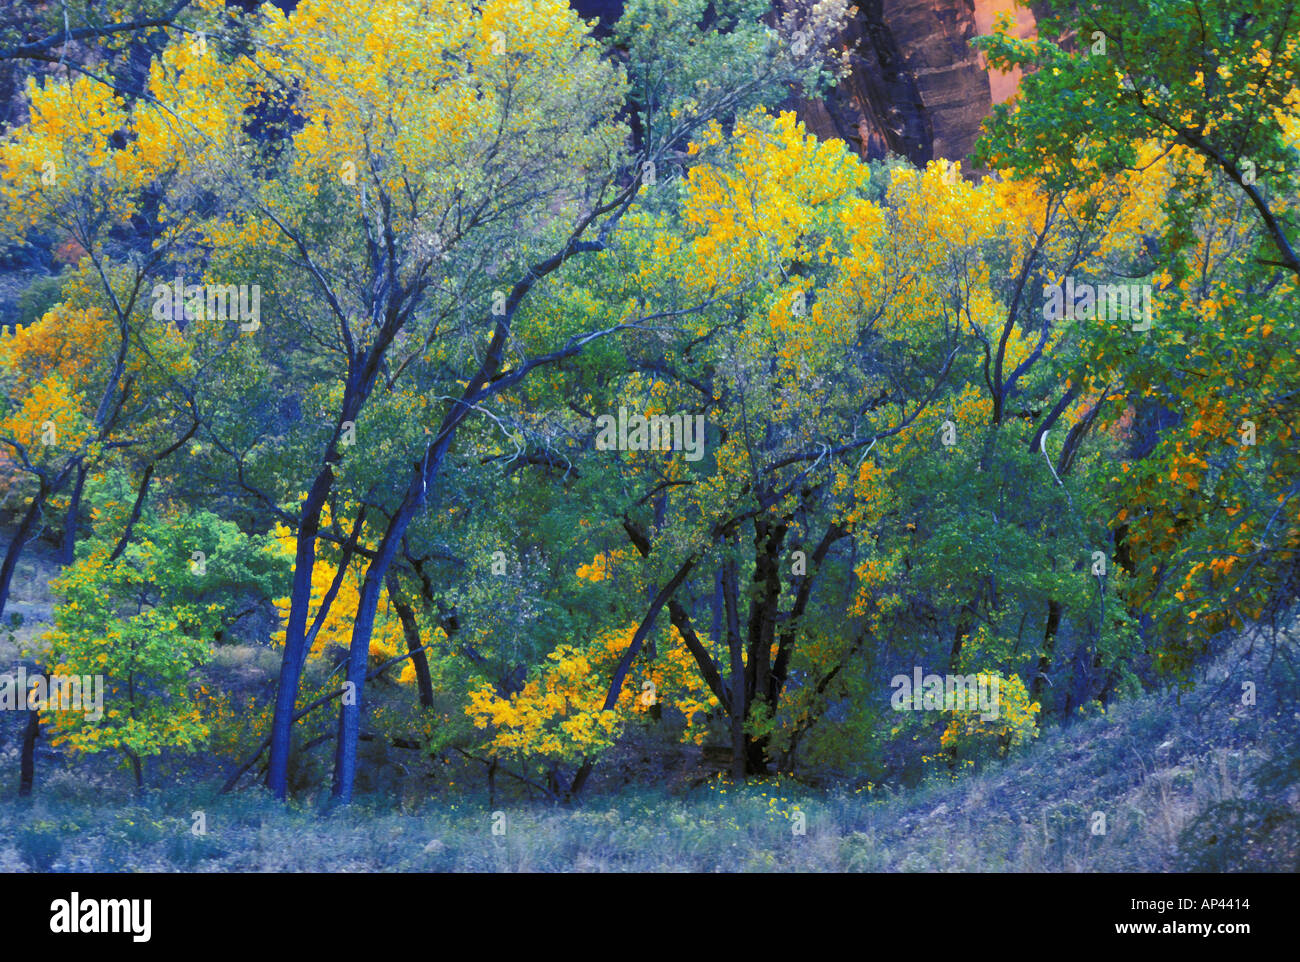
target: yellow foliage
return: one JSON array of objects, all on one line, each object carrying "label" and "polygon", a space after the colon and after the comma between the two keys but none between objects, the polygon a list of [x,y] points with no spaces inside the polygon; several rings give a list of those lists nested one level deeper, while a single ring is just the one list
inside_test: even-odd
[{"label": "yellow foliage", "polygon": [[630,718],[649,712],[655,704],[666,701],[686,716],[685,738],[699,742],[704,737],[703,717],[718,706],[715,698],[702,688],[693,659],[674,628],[671,645],[660,647],[658,658],[646,666],[644,657],[638,658],[625,680],[614,708],[602,710],[614,668],[636,631],[634,626],[603,633],[586,647],[562,644],[549,654],[543,667],[516,693],[504,698],[487,682],[470,692],[466,712],[478,729],[493,729],[484,749],[496,754],[574,762],[593,756],[610,747]]}]

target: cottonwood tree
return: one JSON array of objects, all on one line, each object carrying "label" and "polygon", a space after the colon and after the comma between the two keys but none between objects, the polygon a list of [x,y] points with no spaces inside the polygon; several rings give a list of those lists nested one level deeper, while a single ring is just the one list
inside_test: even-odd
[{"label": "cottonwood tree", "polygon": [[[365,450],[371,398],[395,400],[404,387],[445,400],[426,411],[430,433],[410,448],[389,447],[393,460],[370,534],[367,571],[360,590],[347,680],[359,696],[343,700],[334,795],[347,801],[355,769],[355,746],[375,608],[404,533],[423,507],[460,425],[477,409],[537,369],[575,355],[591,340],[635,322],[635,317],[596,329],[556,330],[542,354],[517,356],[515,320],[532,287],[574,257],[599,251],[671,147],[712,111],[728,110],[797,69],[804,74],[818,56],[775,48],[743,91],[698,92],[678,116],[648,127],[637,159],[626,157],[627,130],[616,118],[622,103],[623,81],[573,13],[559,2],[504,2],[475,7],[452,3],[420,6],[418,17],[402,3],[375,4],[357,19],[322,4],[302,4],[288,17],[267,9],[251,34],[252,52],[222,64],[225,80],[291,112],[293,133],[286,146],[246,143],[260,161],[226,165],[233,214],[213,232],[214,245],[256,247],[278,268],[273,311],[284,310],[286,323],[266,343],[283,360],[310,343],[313,401],[329,426],[312,432],[299,475],[307,494],[293,513],[298,542],[267,779],[274,793],[284,795],[291,724],[308,631],[310,592],[322,513],[350,456]],[[774,35],[764,27],[733,31],[739,43]],[[216,69],[200,59],[187,69]]]},{"label": "cottonwood tree", "polygon": [[[964,639],[988,613],[978,594],[992,583],[997,632],[1045,604],[1053,588],[1034,581],[1051,568],[1029,550],[1041,540],[1043,524],[1069,502],[1029,443],[1067,415],[1073,449],[1083,443],[1095,398],[1078,398],[1047,359],[1075,342],[1062,324],[1045,324],[1041,299],[1027,296],[1032,279],[1100,254],[1099,237],[1130,244],[1144,212],[1117,203],[1127,192],[1111,187],[1105,223],[1080,216],[1085,198],[1051,200],[1026,186],[992,181],[973,187],[940,163],[923,172],[896,170],[882,194],[870,183],[870,171],[835,144],[818,145],[790,119],[759,116],[738,123],[732,139],[715,130],[699,142],[675,232],[657,234],[655,271],[629,283],[647,301],[665,303],[696,285],[722,298],[695,328],[666,341],[633,335],[625,374],[580,379],[577,408],[707,418],[707,455],[696,464],[677,451],[584,452],[577,469],[603,478],[591,461],[605,458],[618,470],[601,502],[618,506],[602,526],[625,529],[631,544],[607,557],[611,571],[644,586],[649,605],[612,676],[604,708],[615,711],[644,648],[687,646],[711,695],[729,719],[737,774],[763,772],[777,757],[788,766],[799,741],[819,716],[851,660],[916,642],[919,618],[947,630],[939,663],[957,667]],[[967,476],[986,480],[972,508],[1007,500],[1011,454],[1022,473],[1042,477],[1021,518],[999,508],[988,538],[972,544]],[[1090,610],[1089,580],[1074,571],[1086,537],[1066,525],[1049,549],[1064,559],[1051,585],[1069,591],[1069,612]],[[982,628],[965,659],[1021,665]],[[960,457],[945,453],[943,395],[962,434]],[[928,613],[898,604],[916,579],[927,597]],[[959,580],[953,551],[990,558]],[[677,642],[653,628],[665,609]],[[569,791],[577,792],[591,767],[587,759]],[[922,527],[944,543],[931,552]]]},{"label": "cottonwood tree", "polygon": [[1134,579],[1129,601],[1154,623],[1159,665],[1183,672],[1223,629],[1285,610],[1296,594],[1298,528],[1296,522],[1296,290],[1300,269],[1295,253],[1299,118],[1294,80],[1300,48],[1300,18],[1290,5],[1210,3],[1179,5],[1151,2],[1116,8],[1103,4],[1049,5],[1040,40],[1021,42],[1000,33],[982,42],[995,64],[1030,66],[1017,111],[998,110],[983,152],[991,161],[1048,188],[1132,173],[1162,162],[1168,183],[1156,200],[1160,215],[1149,235],[1143,268],[1164,294],[1153,330],[1140,342],[1114,325],[1096,325],[1079,351],[1079,379],[1111,384],[1120,400],[1106,420],[1132,433],[1126,456],[1107,477],[1113,489],[1117,557]]},{"label": "cottonwood tree", "polygon": [[[932,344],[934,364],[892,394],[885,386],[892,375],[871,353],[882,329],[914,310],[905,276],[880,276],[869,308],[855,285],[864,274],[852,237],[880,214],[862,195],[870,172],[839,144],[819,144],[790,117],[755,114],[740,120],[729,138],[715,125],[690,150],[701,158],[689,174],[675,236],[658,241],[655,279],[642,295],[671,297],[695,285],[718,300],[707,313],[664,345],[642,338],[625,374],[604,384],[584,384],[594,408],[706,421],[703,457],[688,459],[682,449],[587,453],[582,470],[601,457],[620,469],[613,484],[631,495],[614,519],[631,541],[609,565],[648,584],[649,604],[611,675],[603,708],[612,712],[623,697],[625,682],[665,609],[677,640],[661,639],[671,652],[686,647],[711,698],[731,720],[733,759],[740,773],[765,771],[772,716],[783,696],[793,652],[806,637],[804,619],[821,562],[851,528],[828,507],[838,462],[858,459],[881,438],[900,431],[926,405],[949,366],[959,332],[951,331],[947,351]],[[796,530],[807,557],[795,576],[786,568]],[[712,631],[704,632],[695,621],[699,604],[713,603]],[[570,791],[579,792],[595,760],[590,757],[577,771]],[[704,593],[688,589],[703,574]]]}]

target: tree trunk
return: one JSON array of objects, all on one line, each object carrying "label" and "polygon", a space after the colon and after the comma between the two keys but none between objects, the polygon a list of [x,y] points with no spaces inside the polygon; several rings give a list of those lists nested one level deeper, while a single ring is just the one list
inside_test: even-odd
[{"label": "tree trunk", "polygon": [[576,772],[568,790],[564,793],[566,801],[575,801],[580,795],[593,768],[594,762],[593,758],[586,758]]},{"label": "tree trunk", "polygon": [[117,560],[129,544],[133,533],[134,527],[140,519],[147,497],[152,477],[160,463],[180,449],[195,433],[199,426],[199,421],[195,420],[188,430],[170,446],[157,454],[145,467],[138,485],[136,497],[123,532],[110,557],[110,562]]},{"label": "tree trunk", "polygon": [[733,560],[729,559],[724,564],[723,591],[727,624],[727,641],[730,658],[731,703],[730,708],[730,725],[732,756],[732,775],[738,781],[743,781],[746,773],[746,758],[744,724],[747,710],[745,669],[739,625],[737,576]]},{"label": "tree trunk", "polygon": [[31,504],[22,519],[0,567],[0,617],[4,613],[17,563],[24,546],[33,535],[42,514],[47,495],[46,491],[41,490],[34,496]]},{"label": "tree trunk", "polygon": [[433,704],[433,692],[430,672],[426,655],[422,648],[416,617],[413,608],[402,599],[397,579],[390,573],[385,579],[386,589],[401,622],[408,650],[415,652],[411,660],[416,674],[420,705],[430,708]]},{"label": "tree trunk", "polygon": [[272,724],[270,754],[266,783],[275,798],[283,800],[287,797],[289,755],[291,750],[292,728],[305,652],[307,618],[310,605],[316,545],[322,511],[326,497],[334,479],[332,468],[328,465],[317,477],[303,504],[296,547],[293,584],[290,599],[290,609]]},{"label": "tree trunk", "polygon": [[397,547],[414,513],[415,507],[407,498],[399,509],[383,538],[378,551],[367,567],[358,603],[349,650],[347,680],[352,686],[350,703],[346,696],[341,706],[331,799],[336,804],[350,804],[356,771],[356,757],[367,664],[380,591]]},{"label": "tree trunk", "polygon": [[1055,637],[1058,630],[1062,614],[1062,605],[1054,600],[1050,600],[1048,607],[1048,617],[1045,629],[1043,645],[1036,673],[1031,686],[1031,700],[1039,701],[1047,674],[1051,667],[1053,659]]},{"label": "tree trunk", "polygon": [[25,726],[21,751],[19,797],[30,796],[33,788],[34,780],[34,753],[35,745],[40,733],[40,724],[39,711],[29,710],[27,721]]},{"label": "tree trunk", "polygon": [[[778,559],[788,528],[788,522],[772,525],[761,518],[755,519],[755,562],[753,578],[756,593],[751,602],[748,633],[749,660],[746,669],[746,693],[749,706],[760,703],[774,710],[774,704],[770,701],[772,649],[775,639],[775,626],[781,587]],[[768,737],[746,739],[746,769],[748,774],[766,775]]]},{"label": "tree trunk", "polygon": [[63,565],[69,565],[73,563],[75,556],[75,547],[80,507],[87,471],[85,465],[78,465],[76,479],[65,520],[60,560]]},{"label": "tree trunk", "polygon": [[788,667],[798,633],[798,626],[810,600],[814,579],[832,545],[848,533],[837,524],[832,523],[815,549],[811,559],[811,566],[800,582],[789,618],[783,627],[777,656],[772,669],[768,702],[774,706],[778,704],[787,681]]},{"label": "tree trunk", "polygon": [[114,562],[121,556],[130,542],[135,526],[140,519],[147,496],[151,479],[155,469],[155,463],[150,463],[145,469],[138,485],[136,497],[122,533],[108,561]]},{"label": "tree trunk", "polygon": [[712,657],[695,632],[688,611],[674,598],[669,600],[668,604],[671,622],[676,627],[686,646],[694,658],[704,681],[725,710],[729,710],[730,698],[727,692],[725,683]]},{"label": "tree trunk", "polygon": [[358,603],[349,650],[347,679],[353,686],[351,704],[345,699],[340,711],[331,800],[337,804],[350,804],[356,769],[356,757],[367,662],[380,593],[395,555],[409,525],[424,502],[425,493],[438,473],[450,444],[451,433],[444,433],[440,442],[427,452],[425,459],[414,466],[413,476],[403,499],[384,534],[377,551],[368,563]]}]

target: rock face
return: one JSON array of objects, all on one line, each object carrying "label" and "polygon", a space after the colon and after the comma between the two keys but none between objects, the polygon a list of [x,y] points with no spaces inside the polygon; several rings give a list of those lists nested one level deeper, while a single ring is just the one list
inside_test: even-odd
[{"label": "rock face", "polygon": [[[970,43],[977,35],[990,31],[996,13],[1013,10],[1013,0],[858,0],[856,15],[846,30],[845,43],[851,58],[851,74],[823,99],[799,101],[797,107],[808,128],[822,137],[841,137],[866,158],[880,158],[892,151],[920,165],[936,157],[960,160],[970,152],[992,104],[1013,94],[1018,78],[988,70]],[[1019,10],[1018,33],[1032,35],[1033,19],[1027,10]]]},{"label": "rock face", "polygon": [[[1029,9],[1016,7],[1016,0],[975,0],[975,14],[977,34],[992,34],[994,19],[999,14],[1009,14],[1015,21],[1015,34],[1022,39],[1031,39],[1036,36],[1037,29],[1034,15]],[[1018,68],[1009,73],[993,70],[988,71],[993,103],[1000,103],[1012,97],[1018,88],[1020,73]]]},{"label": "rock face", "polygon": [[[934,158],[961,159],[969,153],[993,104],[1014,94],[1019,76],[987,70],[980,55],[969,45],[976,36],[991,32],[995,15],[1004,12],[1015,15],[1019,35],[1033,36],[1034,17],[1027,9],[1015,7],[1015,0],[855,0],[857,10],[842,39],[850,55],[851,73],[824,98],[798,100],[793,105],[806,125],[820,137],[844,139],[864,157],[878,159],[894,152],[920,165]],[[598,18],[605,29],[622,14],[623,0],[569,0],[585,18]],[[804,0],[773,0],[778,5]]]}]

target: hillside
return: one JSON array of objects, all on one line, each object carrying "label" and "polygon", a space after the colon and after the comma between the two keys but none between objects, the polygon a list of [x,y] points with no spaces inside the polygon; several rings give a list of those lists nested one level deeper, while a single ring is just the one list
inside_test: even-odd
[{"label": "hillside", "polygon": [[[457,788],[455,776],[436,789],[421,779],[409,789],[360,796],[352,809],[322,817],[313,801],[287,810],[259,791],[219,796],[220,779],[166,784],[137,797],[124,774],[64,769],[52,758],[42,762],[40,791],[30,800],[16,799],[10,787],[0,799],[0,871],[855,871],[878,872],[1292,872],[1300,870],[1300,687],[1295,668],[1300,649],[1294,629],[1289,635],[1238,642],[1183,695],[1170,688],[1117,704],[1105,714],[1046,729],[1037,742],[1012,758],[973,772],[936,774],[919,788],[818,789],[790,779],[755,780],[742,787],[701,767],[675,791],[610,784],[573,809],[526,801],[516,792],[490,803],[481,785]],[[13,726],[4,726],[0,771],[16,771]],[[1253,707],[1239,704],[1243,680],[1254,680],[1259,699]],[[191,834],[198,811],[204,812],[207,836]],[[491,833],[496,812],[504,813],[505,835]],[[798,812],[806,816],[806,836],[792,832]],[[1094,835],[1099,811],[1105,814],[1105,833]]]}]

